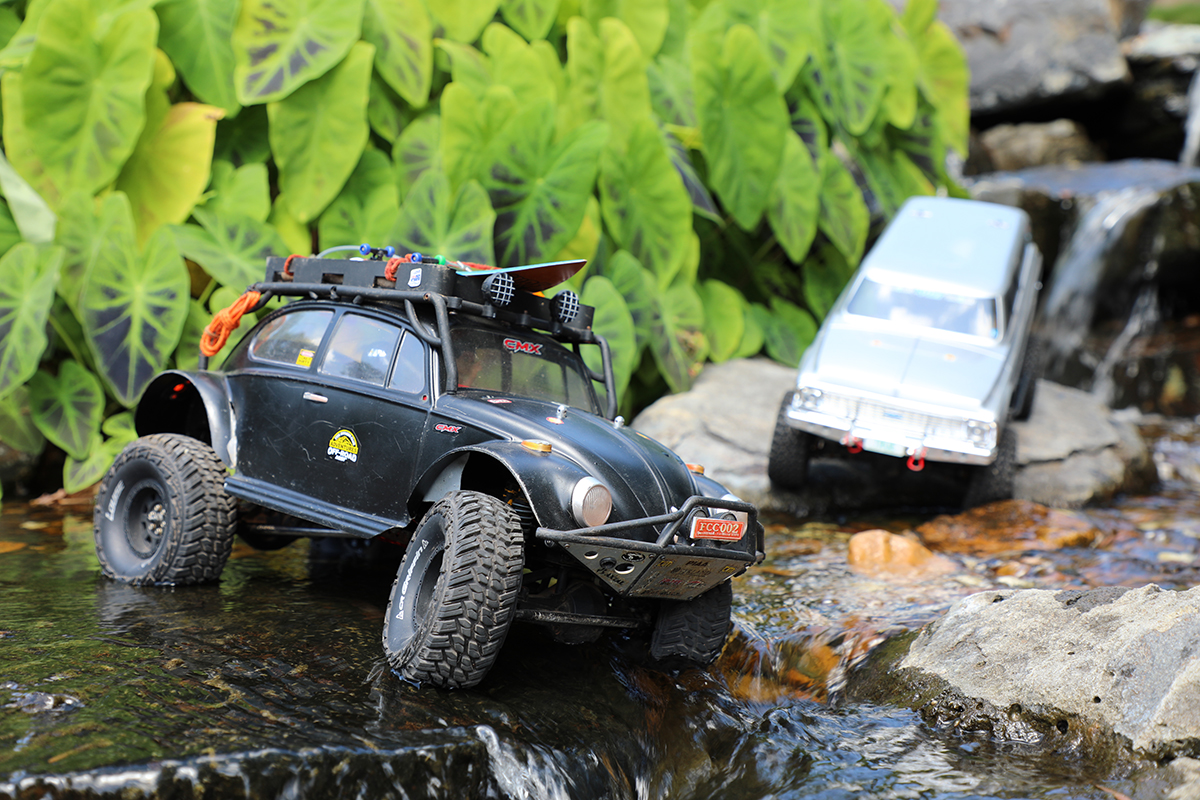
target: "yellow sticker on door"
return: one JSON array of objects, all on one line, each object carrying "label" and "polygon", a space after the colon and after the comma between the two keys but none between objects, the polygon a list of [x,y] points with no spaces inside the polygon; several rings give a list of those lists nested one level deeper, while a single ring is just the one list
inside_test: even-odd
[{"label": "yellow sticker on door", "polygon": [[359,446],[355,436],[349,429],[340,429],[330,438],[327,454],[340,462],[356,462],[358,458]]}]

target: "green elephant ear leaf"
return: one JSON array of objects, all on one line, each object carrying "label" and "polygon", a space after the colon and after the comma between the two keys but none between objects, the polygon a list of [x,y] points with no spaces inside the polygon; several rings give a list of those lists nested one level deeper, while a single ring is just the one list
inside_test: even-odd
[{"label": "green elephant ear leaf", "polygon": [[817,324],[808,312],[785,300],[773,298],[771,302],[771,311],[767,312],[765,308],[757,314],[758,320],[764,329],[766,349],[768,353],[774,360],[791,367],[797,366],[804,351],[816,336]]},{"label": "green elephant ear leaf", "polygon": [[970,113],[968,91],[970,76],[965,54],[954,35],[944,23],[934,20],[917,43],[919,60],[918,79],[922,92],[937,109],[937,121],[942,140],[965,158],[968,148]]},{"label": "green elephant ear leaf", "polygon": [[179,224],[187,219],[208,183],[217,121],[225,114],[219,107],[192,103],[179,103],[171,107],[157,128],[144,134],[117,181],[117,189],[126,193],[132,204],[138,225],[139,241],[143,241],[164,224]]},{"label": "green elephant ear leaf", "polygon": [[99,431],[104,405],[104,391],[97,377],[74,360],[66,360],[59,365],[57,377],[39,370],[29,382],[31,415],[38,430],[51,442],[66,452],[71,457],[81,461],[87,457],[94,441],[99,437]]},{"label": "green elephant ear leaf", "polygon": [[824,162],[820,200],[819,228],[843,254],[849,263],[857,264],[863,253],[869,229],[870,215],[861,193],[852,175],[839,158],[831,154]]},{"label": "green elephant ear leaf", "polygon": [[231,41],[238,14],[239,0],[160,0],[154,7],[161,25],[158,43],[169,57],[194,95],[205,103],[220,107],[230,115],[236,115],[241,107],[234,86],[235,55]]},{"label": "green elephant ear leaf", "polygon": [[20,386],[0,399],[0,441],[9,447],[23,453],[34,455],[41,453],[45,440],[32,419],[29,389],[25,386]]},{"label": "green elephant ear leaf", "polygon": [[745,331],[745,301],[740,292],[723,282],[709,279],[696,287],[704,308],[705,331],[710,350],[710,359],[718,363],[729,359],[737,352]]},{"label": "green elephant ear leaf", "polygon": [[36,244],[47,244],[54,240],[57,219],[54,213],[40,195],[22,178],[0,152],[0,191],[6,199],[12,221],[21,239]]},{"label": "green elephant ear leaf", "polygon": [[467,180],[483,178],[488,165],[487,155],[497,137],[517,111],[518,105],[511,88],[502,85],[489,87],[480,98],[462,84],[455,82],[446,86],[441,98],[441,124],[438,142],[441,161],[452,187],[457,187]]},{"label": "green elephant ear leaf", "polygon": [[363,18],[363,0],[297,0],[293,3],[274,0],[243,0],[240,14],[232,35],[235,59],[234,80],[238,101],[246,106],[282,100],[306,83],[323,75],[340,62],[360,38]]},{"label": "green elephant ear leaf", "polygon": [[558,14],[560,0],[501,0],[500,7],[501,14],[506,23],[530,42],[546,37]]},{"label": "green elephant ear leaf", "polygon": [[484,31],[481,43],[490,60],[492,77],[495,84],[505,85],[512,89],[519,104],[523,106],[545,100],[553,102],[557,99],[557,90],[552,76],[547,70],[537,50],[520,37],[516,32],[499,23],[492,23]]},{"label": "green elephant ear leaf", "polygon": [[605,274],[622,296],[633,321],[636,337],[635,366],[639,355],[652,336],[655,319],[659,312],[658,298],[660,293],[654,276],[631,254],[622,250],[613,255],[605,265]]},{"label": "green elephant ear leaf", "polygon": [[555,142],[554,108],[550,102],[542,102],[518,113],[492,143],[481,181],[497,214],[495,234],[500,266],[525,264],[553,258],[573,237],[581,224],[595,181],[599,154],[607,134],[607,125],[594,121],[571,131],[559,142]]},{"label": "green elephant ear leaf", "polygon": [[153,77],[158,23],[154,13],[148,10],[129,12],[117,17],[101,41],[93,39],[95,16],[91,0],[56,0],[48,5],[39,24],[37,42],[21,78],[26,131],[47,172],[56,176],[60,189],[81,188],[92,194],[111,183],[133,151],[146,119],[145,95]]},{"label": "green elephant ear leaf", "polygon": [[420,177],[427,171],[438,167],[440,159],[441,118],[436,114],[429,113],[421,116],[408,125],[396,140],[392,152],[392,168],[399,197],[404,197]]},{"label": "green elephant ear leaf", "polygon": [[660,54],[655,61],[647,66],[646,71],[652,107],[657,117],[665,123],[680,128],[695,129],[697,124],[693,93],[693,84],[690,66],[681,58]]},{"label": "green elephant ear leaf", "polygon": [[372,65],[373,48],[368,43],[356,43],[345,59],[327,74],[307,84],[282,101],[268,105],[271,148],[278,168],[280,189],[293,216],[302,223],[311,222],[336,197],[357,164],[369,138],[367,104]]},{"label": "green elephant ear leaf", "polygon": [[659,300],[659,312],[653,323],[649,347],[659,370],[673,393],[688,390],[701,369],[709,349],[704,332],[704,308],[701,299],[690,283],[678,281],[661,293]]},{"label": "green elephant ear leaf", "polygon": [[214,159],[223,159],[237,164],[266,163],[272,156],[270,148],[267,111],[265,106],[253,106],[248,108],[243,108],[235,118],[224,120],[218,123],[216,140],[214,144]]},{"label": "green elephant ear leaf", "polygon": [[614,18],[621,21],[635,36],[643,57],[648,60],[653,58],[662,46],[670,20],[670,11],[668,0],[582,0],[582,14],[595,28],[599,28],[606,18]]},{"label": "green elephant ear leaf", "polygon": [[919,66],[918,54],[912,43],[902,35],[888,35],[884,37],[885,53],[887,60],[887,86],[881,106],[886,121],[897,128],[908,129],[913,123],[917,108],[917,77]]},{"label": "green elephant ear leaf", "polygon": [[250,217],[261,222],[266,220],[271,211],[269,177],[266,165],[261,163],[248,163],[236,168],[228,161],[214,161],[210,190],[215,194],[204,205],[205,210],[220,214],[238,214]]},{"label": "green elephant ear leaf", "polygon": [[171,227],[176,246],[185,257],[199,265],[219,284],[240,293],[247,285],[263,280],[266,257],[287,253],[289,249],[274,228],[269,224],[236,212],[217,212],[205,208],[196,210],[195,217],[202,227],[190,224]]},{"label": "green elephant ear leaf", "polygon": [[758,354],[763,348],[765,341],[764,329],[759,321],[759,316],[755,310],[755,304],[745,303],[743,309],[743,321],[744,325],[742,339],[731,358],[747,358]]},{"label": "green elephant ear leaf", "polygon": [[7,203],[0,201],[0,257],[14,246],[24,240],[23,239],[10,210]]},{"label": "green elephant ear leaf", "polygon": [[721,216],[711,195],[696,171],[695,166],[688,151],[676,137],[667,131],[663,135],[673,165],[678,173],[692,202],[694,212],[716,222],[721,222]]},{"label": "green elephant ear leaf", "polygon": [[448,179],[440,171],[431,170],[422,175],[406,197],[389,240],[416,252],[434,255],[444,255],[451,259],[484,264],[496,264],[492,232],[496,217],[485,190],[475,181],[468,181],[456,194],[452,193]]},{"label": "green elephant ear leaf", "polygon": [[40,249],[31,243],[22,243],[15,246],[0,259],[0,399],[26,382],[37,372],[38,364],[48,344],[46,328],[55,296],[55,289],[63,256],[62,248]]},{"label": "green elephant ear leaf", "polygon": [[500,0],[438,0],[429,4],[430,10],[444,29],[446,37],[457,42],[468,43],[476,41],[484,28],[494,17],[500,4]]},{"label": "green elephant ear leaf", "polygon": [[375,47],[375,69],[387,83],[408,103],[415,108],[421,108],[428,102],[433,74],[433,23],[422,0],[366,0],[362,29],[362,37]]},{"label": "green elephant ear leaf", "polygon": [[823,319],[836,301],[846,284],[853,275],[853,268],[837,248],[829,244],[825,244],[803,264],[803,291],[806,304],[819,319]]},{"label": "green elephant ear leaf", "polygon": [[[80,300],[80,320],[99,372],[114,396],[126,407],[133,407],[154,375],[162,369],[179,340],[188,311],[189,275],[169,230],[163,228],[151,237],[143,254],[139,255],[134,247],[105,247],[85,277]],[[122,239],[132,239],[132,223],[129,219],[129,230],[122,232]]]},{"label": "green elephant ear leaf", "polygon": [[803,261],[816,235],[821,191],[821,176],[801,138],[793,132],[788,132],[780,172],[772,191],[767,210],[769,223],[779,242],[791,260],[798,263]]},{"label": "green elephant ear leaf", "polygon": [[720,56],[693,59],[696,107],[709,169],[709,180],[721,202],[743,229],[752,230],[760,219],[766,207],[771,188],[778,173],[789,121],[786,106],[772,79],[770,67],[757,36],[747,25],[736,25],[726,34]]},{"label": "green elephant ear leaf", "polygon": [[336,245],[369,243],[376,247],[385,245],[399,214],[399,198],[387,156],[378,150],[369,147],[342,192],[321,216],[318,229],[322,249]]},{"label": "green elephant ear leaf", "polygon": [[792,130],[799,136],[807,148],[814,163],[822,164],[829,148],[829,139],[828,128],[818,108],[805,91],[799,90],[788,95]]},{"label": "green elephant ear leaf", "polygon": [[[592,275],[584,284],[580,297],[581,303],[595,307],[593,329],[608,341],[611,353],[615,387],[619,399],[625,392],[637,362],[636,334],[632,317],[621,294],[605,276]],[[583,350],[585,361],[593,371],[601,372],[602,364],[598,348],[590,347]]]},{"label": "green elephant ear leaf", "polygon": [[103,441],[98,434],[93,440],[86,458],[78,460],[68,454],[63,467],[63,488],[66,493],[71,494],[84,490],[101,480],[126,445],[136,439],[136,434],[131,438],[111,438]]},{"label": "green elephant ear leaf", "polygon": [[654,273],[661,288],[670,285],[682,267],[692,229],[692,204],[680,175],[673,165],[664,140],[651,118],[642,117],[614,130],[601,154],[599,185],[603,217],[614,240]]},{"label": "green elephant ear leaf", "polygon": [[829,71],[829,87],[836,117],[851,134],[858,136],[866,133],[877,115],[887,86],[888,50],[885,39],[888,34],[880,25],[881,21],[865,1],[822,2],[826,35],[826,67]]},{"label": "green elephant ear leaf", "polygon": [[753,28],[767,48],[772,64],[772,73],[778,92],[784,92],[791,86],[800,70],[814,53],[822,46],[821,3],[790,0],[729,0],[726,4],[730,22],[745,24]]}]

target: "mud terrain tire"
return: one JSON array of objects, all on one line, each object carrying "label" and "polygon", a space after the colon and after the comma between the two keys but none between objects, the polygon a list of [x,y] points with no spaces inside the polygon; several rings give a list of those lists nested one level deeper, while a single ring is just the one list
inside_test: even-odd
[{"label": "mud terrain tire", "polygon": [[806,482],[813,437],[807,432],[792,427],[787,423],[786,410],[791,404],[793,393],[789,391],[785,396],[779,410],[769,451],[767,471],[770,482],[781,489],[796,491],[802,489]]},{"label": "mud terrain tire", "polygon": [[178,434],[157,434],[143,437],[126,446],[101,482],[94,510],[94,535],[98,559],[105,576],[135,585],[188,585],[217,580],[229,555],[236,527],[236,503],[223,489],[225,468],[209,444]]},{"label": "mud terrain tire", "polygon": [[1011,499],[1013,495],[1017,453],[1017,431],[1009,424],[1001,433],[996,458],[991,465],[977,467],[971,476],[963,503],[964,508],[969,509],[995,501]]},{"label": "mud terrain tire", "polygon": [[705,667],[712,663],[720,654],[730,629],[730,618],[732,602],[732,586],[728,580],[689,601],[662,600],[657,612],[650,644],[650,656],[666,668]]},{"label": "mud terrain tire", "polygon": [[399,569],[391,591],[383,633],[383,644],[389,663],[402,678],[419,683],[446,688],[466,688],[478,684],[492,667],[514,617],[523,569],[523,535],[519,519],[507,504],[480,492],[456,491],[434,504],[418,526]]},{"label": "mud terrain tire", "polygon": [[1020,376],[1014,395],[1012,407],[1014,420],[1023,421],[1028,420],[1032,412],[1036,393],[1037,381],[1041,374],[1044,357],[1044,347],[1040,338],[1031,337],[1026,345],[1026,350],[1023,356]]}]

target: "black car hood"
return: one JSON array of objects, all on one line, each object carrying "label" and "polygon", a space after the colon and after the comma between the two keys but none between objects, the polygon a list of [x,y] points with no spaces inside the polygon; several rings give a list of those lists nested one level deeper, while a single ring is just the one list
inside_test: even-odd
[{"label": "black car hood", "polygon": [[560,422],[556,422],[558,406],[551,403],[519,397],[496,397],[475,393],[442,397],[438,410],[488,430],[503,439],[540,439],[550,443],[555,453],[572,461],[608,487],[613,496],[613,520],[666,513],[695,493],[688,469],[677,455],[654,440],[626,427],[616,428],[611,421],[573,408],[567,409]]}]

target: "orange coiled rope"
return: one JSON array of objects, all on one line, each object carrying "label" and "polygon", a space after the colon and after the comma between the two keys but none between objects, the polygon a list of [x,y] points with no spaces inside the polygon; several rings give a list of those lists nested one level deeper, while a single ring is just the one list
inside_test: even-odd
[{"label": "orange coiled rope", "polygon": [[207,357],[211,357],[217,354],[223,347],[232,331],[239,327],[242,316],[255,306],[260,299],[261,295],[259,291],[248,290],[231,305],[215,314],[212,320],[204,330],[200,342],[200,352]]}]

